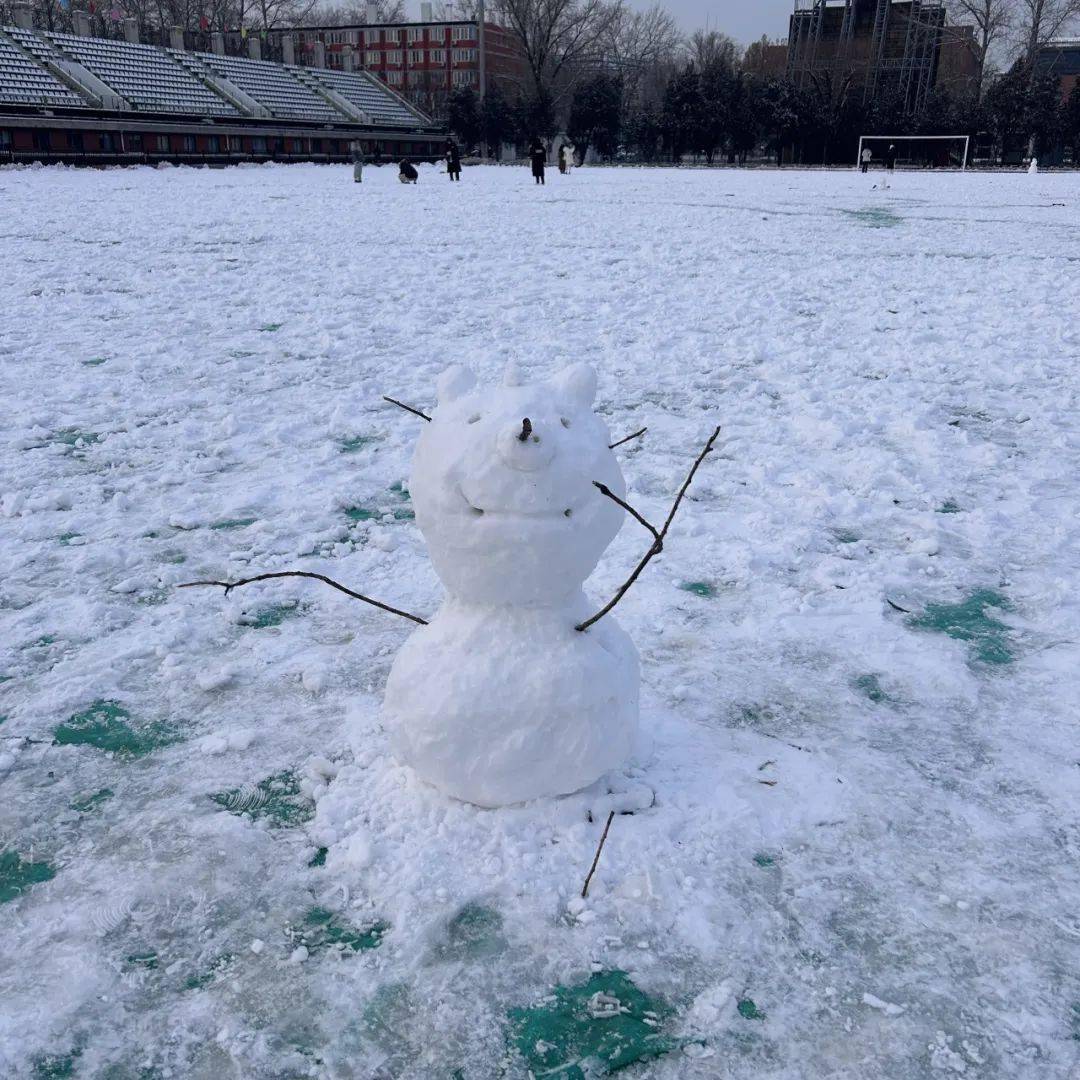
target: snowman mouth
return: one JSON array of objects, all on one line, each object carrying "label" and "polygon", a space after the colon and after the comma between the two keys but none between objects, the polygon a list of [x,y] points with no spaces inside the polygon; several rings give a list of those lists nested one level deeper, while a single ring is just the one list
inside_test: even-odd
[{"label": "snowman mouth", "polygon": [[562,510],[524,511],[495,508],[482,508],[471,502],[459,488],[459,493],[471,516],[478,518],[509,519],[520,520],[557,520],[561,518],[570,519],[573,515],[573,507],[568,507]]}]

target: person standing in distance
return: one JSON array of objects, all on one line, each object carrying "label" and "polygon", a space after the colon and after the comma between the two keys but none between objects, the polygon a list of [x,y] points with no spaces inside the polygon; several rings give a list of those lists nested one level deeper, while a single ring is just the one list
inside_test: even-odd
[{"label": "person standing in distance", "polygon": [[886,167],[889,172],[893,172],[897,156],[897,150],[895,144],[890,144],[886,153],[885,158]]},{"label": "person standing in distance", "polygon": [[456,143],[453,139],[448,139],[446,143],[445,154],[445,158],[447,166],[447,173],[451,181],[460,181],[461,168],[460,151]]},{"label": "person standing in distance", "polygon": [[541,140],[537,137],[531,143],[529,153],[533,176],[536,184],[545,185],[545,169],[547,152]]},{"label": "person standing in distance", "polygon": [[362,177],[363,167],[365,163],[365,156],[362,143],[358,140],[354,140],[351,145],[351,150],[353,166],[354,183],[362,183]]},{"label": "person standing in distance", "polygon": [[872,158],[872,153],[869,147],[865,147],[862,152],[861,157],[861,172],[865,174],[868,170],[869,165]]}]

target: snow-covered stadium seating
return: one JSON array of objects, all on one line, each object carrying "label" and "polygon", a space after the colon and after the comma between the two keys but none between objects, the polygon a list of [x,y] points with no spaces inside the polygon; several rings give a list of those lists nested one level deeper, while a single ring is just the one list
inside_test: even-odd
[{"label": "snow-covered stadium seating", "polygon": [[211,90],[191,73],[172,60],[166,51],[155,47],[113,40],[47,32],[44,36],[74,60],[111,88],[137,110],[166,113],[203,114],[215,116],[236,116],[240,113],[232,104]]},{"label": "snow-covered stadium seating", "polygon": [[349,73],[332,69],[304,68],[303,72],[308,76],[317,80],[353,104],[376,123],[391,126],[414,127],[427,121],[395,95],[389,91],[371,74],[361,71]]},{"label": "snow-covered stadium seating", "polygon": [[22,35],[37,40],[33,35],[14,27],[3,27],[0,36],[0,101],[6,104],[84,108],[86,103],[46,69],[42,67],[22,51],[25,46]]},{"label": "snow-covered stadium seating", "polygon": [[196,53],[197,57],[214,73],[227,80],[267,109],[274,117],[333,123],[349,119],[289,73],[288,69],[277,63],[206,53]]}]

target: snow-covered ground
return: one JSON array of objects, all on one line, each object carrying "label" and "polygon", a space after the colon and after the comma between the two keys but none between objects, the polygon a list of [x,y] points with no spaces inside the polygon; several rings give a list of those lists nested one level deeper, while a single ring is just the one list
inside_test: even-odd
[{"label": "snow-covered ground", "polygon": [[[536,189],[525,169],[467,169],[459,186],[429,169],[413,189],[383,170],[296,166],[223,170],[0,170],[0,1076],[514,1078],[525,1066],[508,1048],[508,1012],[614,968],[675,1011],[662,1024],[674,1050],[630,1074],[658,1078],[1067,1078],[1080,1069],[1080,750],[1077,737],[1080,535],[1080,176],[898,174],[888,192],[856,173],[584,169]],[[666,545],[617,611],[642,653],[644,744],[628,772],[583,795],[489,812],[450,802],[389,759],[378,713],[386,671],[411,625],[309,581],[176,591],[178,582],[292,568],[316,571],[423,615],[436,609],[440,591],[402,489],[419,420],[381,401],[382,393],[430,407],[437,373],[460,361],[492,380],[509,358],[540,375],[585,358],[600,371],[600,409],[616,437],[648,424],[648,435],[620,450],[633,504],[657,521],[713,425],[724,426]],[[627,523],[586,588],[603,601],[645,549],[646,535]],[[640,808],[615,819],[586,903],[576,902],[609,806]]]}]

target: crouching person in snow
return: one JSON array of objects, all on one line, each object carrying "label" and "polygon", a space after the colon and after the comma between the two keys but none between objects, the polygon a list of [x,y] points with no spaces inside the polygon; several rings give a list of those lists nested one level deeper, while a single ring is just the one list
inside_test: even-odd
[{"label": "crouching person in snow", "polygon": [[402,159],[399,165],[399,181],[403,183],[416,183],[418,179],[418,173],[415,167],[406,159]]}]

